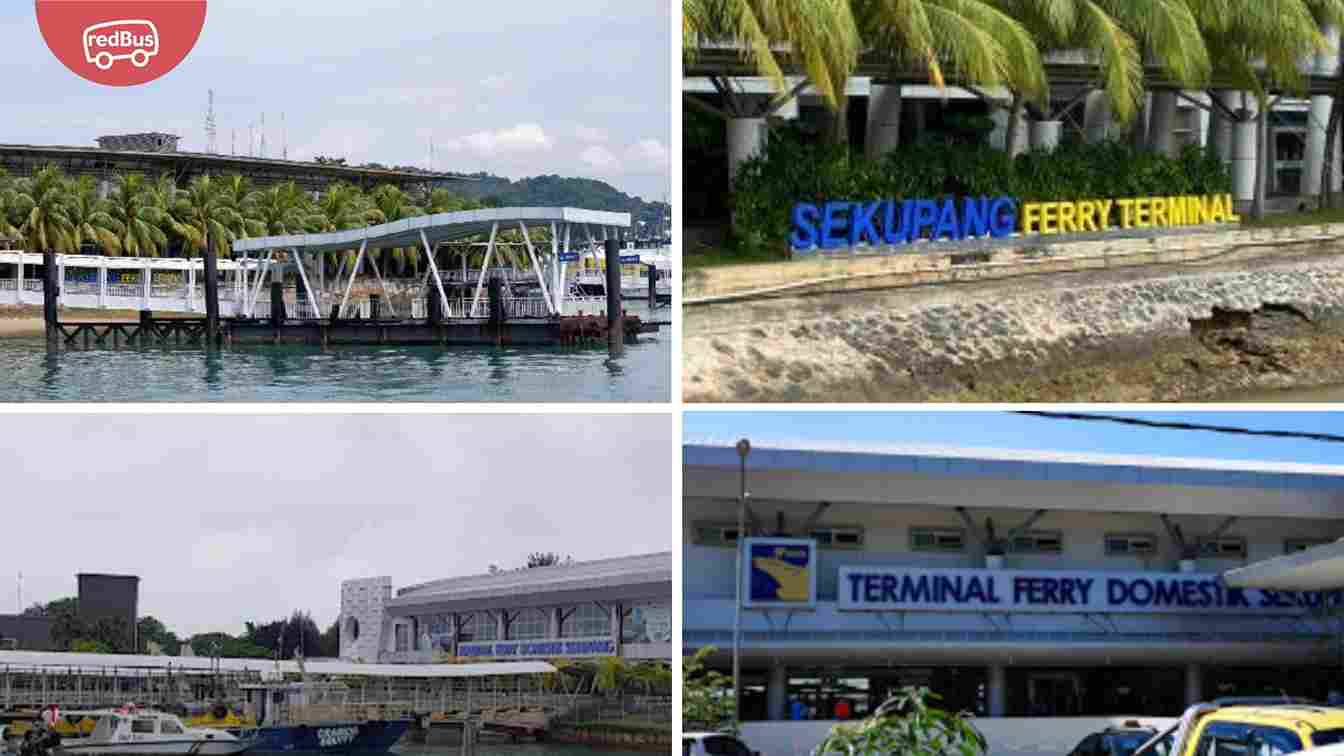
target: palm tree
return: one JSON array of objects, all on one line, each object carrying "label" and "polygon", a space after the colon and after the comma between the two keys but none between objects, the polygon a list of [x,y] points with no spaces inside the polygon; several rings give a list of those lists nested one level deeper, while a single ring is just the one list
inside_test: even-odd
[{"label": "palm tree", "polygon": [[34,247],[35,251],[67,253],[75,250],[75,232],[68,205],[70,197],[67,182],[61,170],[53,165],[48,165],[35,172],[33,176],[20,184],[16,200],[24,210],[25,216],[20,229],[28,243]]},{"label": "palm tree", "polygon": [[0,168],[0,237],[8,241],[22,240],[22,234],[19,228],[22,207],[19,198],[19,193],[16,183],[3,168]]},{"label": "palm tree", "polygon": [[231,252],[231,243],[237,236],[233,229],[239,227],[242,222],[239,212],[233,208],[227,195],[220,191],[220,184],[212,180],[210,175],[206,174],[193,179],[185,190],[177,191],[169,222],[173,230],[187,242],[187,250],[201,256],[209,245],[219,256],[229,256]]},{"label": "palm tree", "polygon": [[[408,195],[398,187],[388,184],[384,184],[375,188],[370,195],[378,223],[388,223],[422,215],[423,211],[413,203]],[[420,259],[420,253],[418,246],[392,249],[392,258],[398,261],[398,274],[404,274],[407,262],[411,263],[414,274],[417,278]]]},{"label": "palm tree", "polygon": [[[1130,123],[1136,114],[1143,92],[1143,51],[1149,52],[1175,80],[1188,87],[1200,85],[1208,76],[1211,64],[1195,14],[1185,0],[995,0],[1000,8],[1022,21],[1031,32],[1043,54],[1081,49],[1091,54],[1098,67],[1099,87],[1105,94],[1112,116],[1121,124]],[[1014,89],[1007,144],[1010,153],[1017,151],[1016,106],[1024,99]],[[1043,120],[1056,120],[1061,111],[1043,113]],[[1154,128],[1170,132],[1171,124]],[[1065,110],[1079,102],[1075,100],[1065,106]],[[1175,93],[1162,93],[1163,98]]]},{"label": "palm tree", "polygon": [[[258,235],[284,235],[302,233],[310,226],[318,223],[310,209],[307,195],[292,181],[274,184],[264,189],[253,192],[244,204],[250,211],[250,220],[255,221]],[[225,205],[236,211],[238,207],[228,190],[221,190],[221,198]]]},{"label": "palm tree", "polygon": [[115,224],[114,229],[118,239],[114,254],[124,254],[137,257],[155,257],[168,248],[168,238],[163,228],[167,223],[167,215],[156,205],[142,174],[133,174],[118,176],[114,190],[109,200],[108,212]]},{"label": "palm tree", "polygon": [[82,249],[84,242],[93,243],[102,248],[106,254],[115,255],[120,252],[120,239],[116,232],[117,223],[108,212],[108,203],[97,197],[97,183],[92,175],[84,175],[70,183],[68,211],[73,230],[73,245],[76,250]]}]

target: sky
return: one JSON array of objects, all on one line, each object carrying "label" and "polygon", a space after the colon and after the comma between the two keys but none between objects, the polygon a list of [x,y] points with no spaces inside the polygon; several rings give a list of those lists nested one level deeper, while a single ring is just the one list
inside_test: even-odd
[{"label": "sky", "polygon": [[236,151],[247,155],[249,126],[266,118],[267,154],[306,160],[318,155],[346,157],[353,164],[367,162],[432,167],[439,170],[490,173],[515,178],[555,173],[606,180],[623,191],[654,202],[669,194],[671,0],[513,0],[503,3],[462,3],[439,0],[288,0],[282,3],[210,0],[204,29],[195,49],[179,67],[155,82],[123,89],[96,85],[72,74],[49,52],[38,30],[32,0],[0,2],[0,31],[5,41],[0,80],[9,81],[0,143],[94,145],[97,135],[153,130],[181,135],[181,150],[204,151],[207,90],[214,88],[218,152]]},{"label": "sky", "polygon": [[[1177,430],[1146,429],[1103,423],[1039,418],[1003,412],[973,411],[911,412],[687,412],[682,431],[686,438],[799,440],[931,444],[1004,449],[1125,454],[1344,465],[1344,444],[1280,439]],[[1101,410],[1092,413],[1149,419],[1274,430],[1289,430],[1344,435],[1344,412],[1133,412]]]},{"label": "sky", "polygon": [[246,620],[271,621],[305,609],[325,629],[338,615],[341,580],[389,575],[395,588],[440,578],[485,573],[491,564],[517,568],[534,551],[558,552],[580,561],[671,550],[674,530],[673,461],[676,452],[671,418],[665,415],[66,415],[8,415],[0,453],[0,476],[8,482],[0,525],[5,535],[0,551],[0,613],[18,609],[18,573],[22,572],[23,606],[74,595],[79,571],[140,575],[140,616],[154,615],[181,637],[216,630],[239,635]]}]

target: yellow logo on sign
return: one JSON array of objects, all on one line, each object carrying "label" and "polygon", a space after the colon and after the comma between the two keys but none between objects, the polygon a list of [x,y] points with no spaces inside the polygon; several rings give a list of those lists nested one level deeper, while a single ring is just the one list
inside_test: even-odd
[{"label": "yellow logo on sign", "polygon": [[810,585],[808,567],[791,564],[779,558],[758,558],[753,559],[753,566],[769,575],[779,585],[775,598],[781,601],[807,602],[809,598]]}]

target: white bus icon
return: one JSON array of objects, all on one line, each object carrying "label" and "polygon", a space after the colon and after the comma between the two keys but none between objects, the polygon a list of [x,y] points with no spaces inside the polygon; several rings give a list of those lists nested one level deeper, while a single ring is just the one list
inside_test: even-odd
[{"label": "white bus icon", "polygon": [[83,48],[87,62],[95,65],[101,70],[108,70],[117,60],[128,60],[137,68],[144,68],[159,51],[159,34],[153,21],[137,19],[105,22],[85,28],[83,35]]}]

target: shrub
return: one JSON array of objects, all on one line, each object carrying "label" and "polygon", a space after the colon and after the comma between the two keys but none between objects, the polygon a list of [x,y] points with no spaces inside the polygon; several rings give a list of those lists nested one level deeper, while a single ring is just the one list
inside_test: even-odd
[{"label": "shrub", "polygon": [[851,152],[846,145],[819,143],[793,126],[773,130],[763,154],[740,165],[734,185],[733,233],[738,246],[755,251],[788,245],[791,209],[799,202],[976,196],[1014,196],[1024,201],[1212,194],[1230,192],[1231,178],[1224,164],[1197,146],[1188,146],[1176,157],[1170,158],[1117,141],[1062,144],[1051,152],[1033,150],[1013,158],[984,144],[967,144],[959,140],[923,141],[904,146],[873,161]]}]

